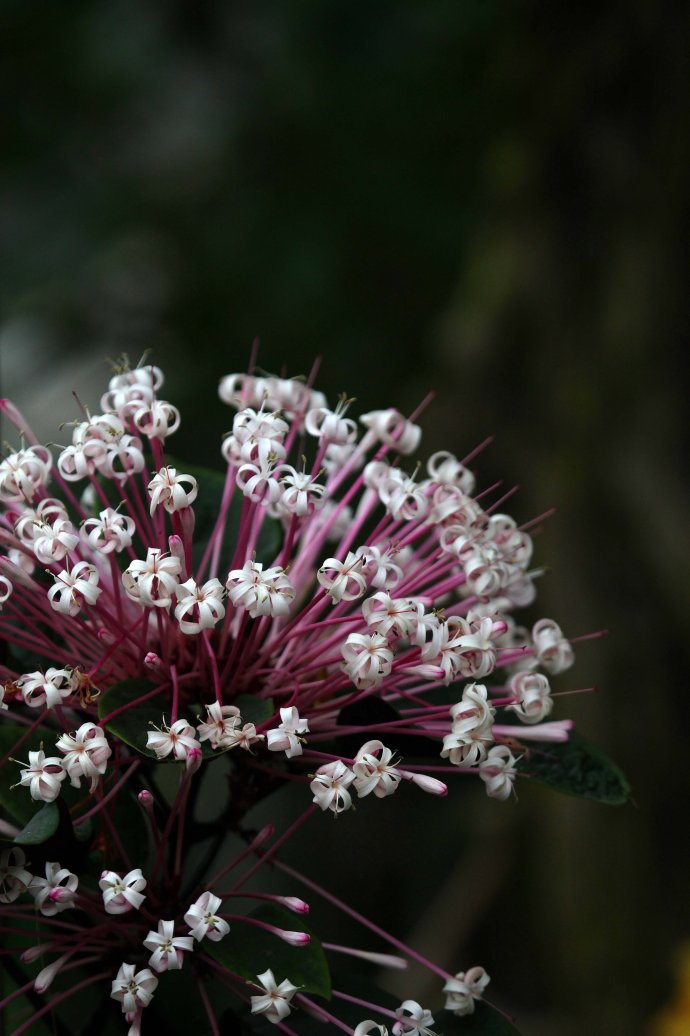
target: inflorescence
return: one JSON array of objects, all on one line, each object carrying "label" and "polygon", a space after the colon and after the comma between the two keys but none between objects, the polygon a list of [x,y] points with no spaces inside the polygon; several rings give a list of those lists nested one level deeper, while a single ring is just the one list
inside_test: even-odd
[{"label": "inflorescence", "polygon": [[[310,909],[301,897],[241,892],[248,878],[280,865],[280,847],[312,814],[346,814],[357,797],[387,798],[407,783],[435,796],[446,796],[448,774],[476,775],[490,798],[509,800],[529,745],[568,740],[569,720],[550,720],[553,702],[549,678],[573,664],[573,650],[554,620],[540,619],[529,632],[517,624],[512,613],[536,599],[531,535],[502,510],[493,488],[479,493],[467,462],[443,450],[408,472],[405,459],[419,448],[421,428],[392,408],[361,415],[362,434],[343,397],[334,410],[307,382],[243,374],[222,378],[219,398],[237,411],[222,448],[227,470],[214,481],[165,455],[164,443],[180,424],[178,409],[159,398],[163,374],[147,364],[115,373],[96,416],[85,410],[57,457],[37,442],[23,416],[6,400],[1,407],[22,441],[0,461],[0,630],[7,649],[0,668],[4,774],[12,773],[5,838],[16,835],[26,814],[52,803],[57,823],[70,825],[72,861],[44,859],[45,845],[11,845],[0,851],[0,899],[5,911],[3,926],[22,962],[48,961],[39,973],[4,999],[5,1008],[31,988],[43,1004],[13,1030],[19,1036],[39,1017],[91,984],[107,991],[121,1006],[133,1036],[166,973],[190,967],[212,1031],[218,1033],[213,982],[287,1033],[295,1006],[349,1033],[433,1033],[431,1011],[407,999],[395,1011],[334,988],[332,1001],[314,1000],[298,977],[259,968],[249,977],[218,952],[253,925],[293,947],[307,947],[316,937],[228,910],[235,897],[258,897],[299,917]],[[186,866],[200,773],[224,756],[231,792],[222,823],[244,839],[243,849],[202,874]],[[483,997],[488,977],[480,966],[452,975],[356,914],[397,956],[361,952],[363,959],[401,966],[406,956],[421,960],[443,981],[446,1011],[466,1016]],[[251,806],[284,779],[298,782],[304,796],[304,813],[289,828],[248,833],[241,822]],[[127,800],[148,823],[148,843],[129,839],[116,811]],[[398,754],[403,739],[422,736],[438,758],[404,763]],[[156,775],[168,763],[178,763],[176,789],[167,802]],[[345,1002],[384,1020],[345,1024],[337,1010]],[[324,888],[283,864],[292,880],[354,913]],[[79,974],[56,996],[49,990],[58,973]],[[226,874],[245,863],[249,869],[224,888]],[[367,706],[377,700],[376,722],[367,729]],[[359,951],[328,944],[327,956]],[[342,737],[360,746],[344,753]]]}]

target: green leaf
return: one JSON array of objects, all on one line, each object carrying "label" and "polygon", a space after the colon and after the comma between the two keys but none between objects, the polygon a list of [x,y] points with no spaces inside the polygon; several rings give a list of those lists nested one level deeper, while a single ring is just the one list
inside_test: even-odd
[{"label": "green leaf", "polygon": [[630,794],[629,784],[620,770],[603,752],[591,745],[576,732],[571,732],[568,742],[548,745],[543,748],[531,748],[518,764],[519,771],[564,793],[612,805],[620,805],[626,803]]},{"label": "green leaf", "polygon": [[240,711],[243,723],[252,723],[257,727],[262,723],[270,719],[274,712],[274,705],[272,699],[261,699],[249,694],[243,694],[232,700],[232,704],[238,707]]},{"label": "green leaf", "polygon": [[61,815],[55,802],[47,802],[30,820],[14,839],[17,844],[24,845],[37,845],[46,841],[56,833]]},{"label": "green leaf", "polygon": [[484,1002],[476,1002],[474,1014],[458,1017],[448,1012],[439,1013],[435,1016],[437,1021],[442,1017],[442,1024],[438,1027],[443,1030],[444,1036],[519,1036],[519,1030],[506,1018]]},{"label": "green leaf", "polygon": [[[12,787],[18,784],[22,770],[17,763],[7,760],[0,767],[0,804],[12,819],[23,827],[28,824],[41,807],[30,796],[29,789],[25,787]],[[27,727],[4,721],[0,725],[0,757],[4,757],[9,753],[24,757],[24,761],[28,761],[28,750],[36,751],[42,740],[48,750],[46,754],[51,755],[51,748],[57,736],[55,732],[43,727],[35,729],[18,750],[17,743],[27,734]]]},{"label": "green leaf", "polygon": [[305,993],[313,993],[329,999],[331,991],[329,968],[319,940],[307,927],[298,916],[285,908],[273,904],[260,907],[249,916],[284,929],[304,931],[311,935],[311,941],[307,946],[297,947],[291,946],[272,933],[250,924],[239,921],[234,922],[230,932],[221,942],[204,944],[207,953],[231,971],[251,981],[256,980],[257,976],[270,968],[278,982],[287,978]]},{"label": "green leaf", "polygon": [[156,758],[154,753],[146,748],[147,736],[152,724],[160,728],[165,713],[170,720],[169,711],[172,699],[171,690],[163,691],[142,701],[138,700],[155,690],[154,684],[144,678],[133,678],[118,683],[102,694],[98,700],[98,713],[101,721],[116,710],[124,709],[105,724],[107,730],[148,758]]}]

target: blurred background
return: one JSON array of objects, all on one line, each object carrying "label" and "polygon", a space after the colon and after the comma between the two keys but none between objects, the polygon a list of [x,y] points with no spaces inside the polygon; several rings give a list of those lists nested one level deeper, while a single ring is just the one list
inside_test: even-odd
[{"label": "blurred background", "polygon": [[680,228],[688,218],[688,7],[656,0],[567,5],[538,0],[244,0],[73,0],[68,5],[6,0],[2,6],[2,156],[0,172],[0,334],[2,390],[20,404],[45,440],[64,441],[57,425],[76,416],[71,390],[97,410],[111,359],[126,351],[135,364],[145,350],[167,371],[166,395],[184,414],[173,452],[197,463],[217,464],[220,437],[232,420],[215,395],[219,376],[245,367],[253,337],[261,337],[260,365],[272,372],[307,373],[314,356],[323,356],[319,388],[358,397],[357,411],[390,406],[410,411],[431,388],[437,397],[424,416],[426,453],[443,447],[463,455],[490,433],[496,441],[474,464],[485,486],[500,478],[521,488],[508,508],[520,521],[557,507],[537,541],[537,560],[549,566],[533,618],[552,615],[571,637],[607,627],[612,635],[580,645],[576,668],[559,679],[559,690],[597,685],[598,693],[566,699],[562,708],[625,769],[635,802],[618,810],[555,796],[523,783],[518,804],[489,802],[460,790],[452,831],[447,812],[419,799],[386,835],[373,811],[361,810],[364,836],[338,823],[327,833],[360,910],[373,903],[378,917],[455,971],[481,961],[493,977],[493,998],[516,1013],[525,1036],[690,1033],[676,970],[690,936],[687,654],[689,501],[680,463],[688,453],[684,364],[687,325]]}]

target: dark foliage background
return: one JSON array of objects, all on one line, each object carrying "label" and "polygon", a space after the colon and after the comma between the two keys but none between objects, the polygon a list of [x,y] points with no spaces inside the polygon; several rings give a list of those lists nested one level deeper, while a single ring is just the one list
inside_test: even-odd
[{"label": "dark foliage background", "polygon": [[[71,416],[70,390],[95,407],[107,374],[103,360],[126,350],[135,362],[146,348],[168,373],[167,397],[182,407],[184,425],[173,450],[199,462],[214,463],[230,417],[214,396],[219,375],[244,367],[255,334],[266,369],[305,373],[315,353],[324,355],[320,387],[357,396],[362,409],[391,405],[410,410],[431,387],[438,397],[426,416],[426,447],[465,452],[491,432],[497,441],[478,463],[486,485],[500,477],[522,483],[511,510],[524,519],[557,506],[538,541],[538,559],[549,564],[538,607],[573,635],[608,627],[612,636],[584,644],[563,688],[597,683],[600,693],[566,700],[575,719],[627,770],[636,803],[616,812],[523,787],[518,805],[486,803],[460,793],[454,827],[431,804],[401,839],[371,826],[384,872],[378,885],[363,866],[346,816],[327,837],[343,861],[343,886],[356,880],[359,907],[369,898],[385,922],[404,927],[424,915],[412,937],[453,968],[481,960],[494,976],[495,998],[515,1010],[526,1034],[652,1033],[650,1019],[670,994],[674,955],[690,934],[688,859],[687,533],[690,505],[679,471],[687,448],[683,359],[687,328],[680,228],[687,217],[688,112],[687,9],[664,0],[572,5],[498,0],[256,0],[227,4],[207,0],[73,0],[69,5],[7,0],[2,6],[1,327],[3,390],[20,401],[47,439],[59,440],[58,422]],[[441,874],[438,860],[450,854],[454,867]],[[418,848],[413,874],[406,862],[412,844]]]}]

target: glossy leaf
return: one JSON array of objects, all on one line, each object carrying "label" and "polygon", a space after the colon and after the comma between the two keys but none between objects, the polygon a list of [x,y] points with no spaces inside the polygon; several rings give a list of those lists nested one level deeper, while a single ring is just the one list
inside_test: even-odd
[{"label": "glossy leaf", "polygon": [[37,845],[43,843],[53,836],[57,830],[60,819],[60,815],[56,802],[47,802],[32,817],[14,840],[19,845]]},{"label": "glossy leaf", "polygon": [[274,713],[274,705],[272,699],[262,699],[249,694],[243,694],[232,700],[232,704],[236,705],[239,709],[242,717],[243,723],[252,723],[257,727],[268,720]]},{"label": "glossy leaf", "polygon": [[204,939],[203,947],[210,956],[236,974],[251,981],[269,968],[273,971],[277,983],[287,978],[305,993],[313,993],[326,998],[330,997],[331,986],[328,965],[319,940],[307,927],[299,916],[284,908],[270,904],[259,908],[249,916],[284,929],[309,932],[312,941],[306,946],[295,948],[270,932],[239,920],[232,923],[230,933],[221,941],[216,944]]},{"label": "glossy leaf", "polygon": [[155,757],[155,753],[147,749],[147,734],[151,729],[151,723],[160,728],[164,715],[170,721],[169,713],[172,697],[170,690],[148,697],[156,688],[151,682],[142,678],[134,678],[116,684],[100,696],[98,702],[99,719],[102,721],[112,713],[118,713],[105,723],[106,730],[150,759]]},{"label": "glossy leaf", "polygon": [[573,731],[568,742],[560,744],[551,744],[538,748],[531,747],[518,764],[518,770],[538,781],[567,794],[593,800],[604,804],[619,805],[626,803],[630,794],[629,784],[620,770],[603,752],[591,745],[577,733]]},{"label": "glossy leaf", "polygon": [[[14,822],[24,827],[41,808],[40,804],[31,798],[29,789],[25,787],[14,787],[20,781],[21,769],[17,763],[7,760],[0,768],[0,804]],[[14,723],[2,721],[0,725],[0,758],[10,753],[24,761],[28,761],[28,751],[37,751],[42,740],[48,756],[54,754],[52,748],[58,734],[43,727],[36,728],[24,742],[20,748],[16,749],[18,742],[27,733],[27,728]]]}]

